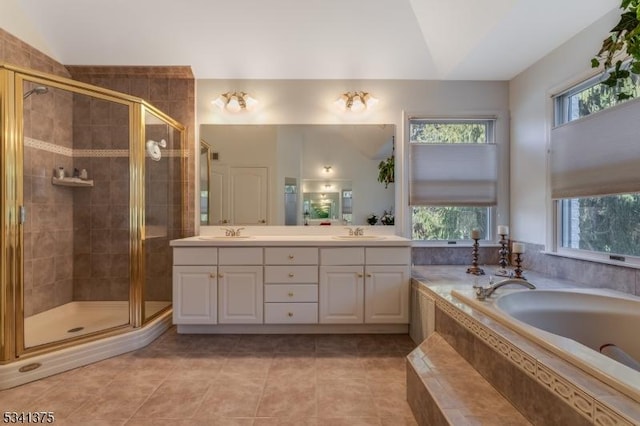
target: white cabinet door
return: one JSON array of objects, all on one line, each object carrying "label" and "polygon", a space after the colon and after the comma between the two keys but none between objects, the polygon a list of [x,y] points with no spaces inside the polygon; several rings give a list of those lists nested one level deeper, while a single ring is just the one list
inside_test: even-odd
[{"label": "white cabinet door", "polygon": [[409,323],[409,287],[410,267],[407,265],[387,265],[385,266],[367,266],[365,276],[365,323]]},{"label": "white cabinet door", "polygon": [[320,266],[319,303],[320,323],[340,324],[363,323],[364,279],[362,266]]},{"label": "white cabinet door", "polygon": [[263,266],[220,266],[218,272],[218,309],[219,315],[218,322],[222,324],[258,324],[263,323]]},{"label": "white cabinet door", "polygon": [[217,271],[215,266],[173,266],[173,324],[217,324]]}]

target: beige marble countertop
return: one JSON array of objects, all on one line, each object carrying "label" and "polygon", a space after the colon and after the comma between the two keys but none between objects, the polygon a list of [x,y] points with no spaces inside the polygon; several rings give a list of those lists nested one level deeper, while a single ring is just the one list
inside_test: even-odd
[{"label": "beige marble countertop", "polygon": [[411,241],[405,238],[394,235],[383,235],[365,234],[364,236],[350,237],[346,235],[252,235],[248,234],[240,237],[227,237],[223,235],[203,235],[180,239],[172,240],[170,246],[223,246],[227,247],[244,246],[327,246],[371,246],[375,247],[396,246],[410,247]]}]

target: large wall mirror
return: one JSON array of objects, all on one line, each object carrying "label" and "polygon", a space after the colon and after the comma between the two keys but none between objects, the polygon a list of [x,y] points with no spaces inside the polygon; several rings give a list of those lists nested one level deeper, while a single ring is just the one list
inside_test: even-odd
[{"label": "large wall mirror", "polygon": [[355,125],[210,125],[200,126],[200,225],[306,225],[311,226],[334,225],[366,225],[368,217],[373,214],[380,218],[385,212],[394,212],[394,184],[387,185],[378,182],[378,164],[394,154],[395,125],[389,124]]}]

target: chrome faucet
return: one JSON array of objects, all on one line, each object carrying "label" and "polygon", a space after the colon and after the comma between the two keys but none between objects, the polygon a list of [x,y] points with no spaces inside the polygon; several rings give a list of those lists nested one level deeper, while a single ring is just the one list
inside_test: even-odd
[{"label": "chrome faucet", "polygon": [[240,231],[246,228],[243,227],[241,227],[236,229],[230,228],[221,228],[225,230],[225,236],[230,237],[239,237],[241,236]]},{"label": "chrome faucet", "polygon": [[489,286],[487,287],[478,286],[474,285],[473,287],[475,290],[477,300],[484,300],[492,294],[499,288],[506,285],[513,284],[517,284],[526,287],[530,289],[534,289],[537,287],[535,285],[522,278],[507,278],[496,283],[493,282],[493,277],[491,277],[489,282]]}]

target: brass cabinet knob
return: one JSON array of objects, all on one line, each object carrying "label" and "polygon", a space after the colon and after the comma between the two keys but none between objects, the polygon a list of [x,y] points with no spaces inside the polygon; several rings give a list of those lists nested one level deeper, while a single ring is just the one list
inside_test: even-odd
[{"label": "brass cabinet knob", "polygon": [[293,297],[294,295],[294,293],[293,292],[289,292],[288,295],[289,297]]},{"label": "brass cabinet knob", "polygon": [[363,274],[362,273],[358,273],[357,276],[359,277],[363,277]]},{"label": "brass cabinet knob", "polygon": [[294,255],[291,254],[287,257],[291,260],[294,259]]},{"label": "brass cabinet knob", "polygon": [[294,274],[293,273],[289,273],[288,275],[290,278],[294,277]]},{"label": "brass cabinet knob", "polygon": [[223,278],[224,276],[225,275],[221,273],[219,274],[218,275],[219,278]]},{"label": "brass cabinet knob", "polygon": [[266,220],[264,219],[263,219],[259,221],[259,223],[264,224],[266,224]]},{"label": "brass cabinet knob", "polygon": [[372,274],[368,273],[365,275],[368,277],[372,277]]},{"label": "brass cabinet knob", "polygon": [[210,273],[210,278],[216,278],[217,275],[214,273]]},{"label": "brass cabinet knob", "polygon": [[288,312],[288,316],[291,317],[293,317],[293,313],[292,312]]}]

